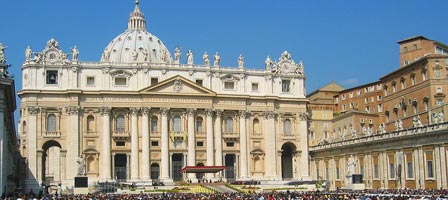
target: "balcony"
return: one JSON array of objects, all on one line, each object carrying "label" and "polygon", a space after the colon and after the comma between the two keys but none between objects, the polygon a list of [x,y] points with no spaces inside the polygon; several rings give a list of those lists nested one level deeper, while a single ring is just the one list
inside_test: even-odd
[{"label": "balcony", "polygon": [[43,137],[46,138],[59,138],[61,137],[61,133],[58,131],[46,131],[43,133]]},{"label": "balcony", "polygon": [[183,140],[181,141],[186,141],[188,136],[187,137],[187,132],[177,131],[171,131],[169,135],[171,141],[178,141]]},{"label": "balcony", "polygon": [[238,140],[240,136],[239,137],[239,133],[233,132],[223,132],[222,135],[223,139],[228,140]]},{"label": "balcony", "polygon": [[115,131],[112,133],[112,137],[116,139],[126,139],[130,137],[130,136],[129,132],[123,131]]}]

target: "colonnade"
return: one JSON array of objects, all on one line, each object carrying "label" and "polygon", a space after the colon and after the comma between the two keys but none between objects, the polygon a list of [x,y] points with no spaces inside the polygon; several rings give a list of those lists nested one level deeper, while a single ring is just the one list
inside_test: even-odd
[{"label": "colonnade", "polygon": [[[150,179],[150,160],[149,141],[150,136],[149,125],[150,108],[145,108],[139,109],[135,108],[131,108],[130,117],[131,148],[130,161],[130,180],[146,180]],[[206,166],[224,166],[222,155],[223,155],[222,131],[221,129],[222,123],[222,110],[215,111],[209,109],[205,110],[206,124]],[[111,168],[112,161],[111,150],[111,108],[102,107],[101,110],[103,129],[102,134],[102,146],[100,168],[99,175],[99,179],[104,181],[113,179]],[[168,182],[172,181],[172,174],[170,177],[169,132],[169,118],[170,108],[160,108],[161,120],[161,128],[160,175],[159,179],[164,182]],[[240,134],[239,151],[239,170],[240,178],[248,178],[248,149],[246,119],[249,114],[245,111],[239,111],[240,120],[239,133]],[[196,111],[193,109],[186,109],[187,119],[187,162],[187,166],[196,166],[196,145],[195,122],[195,115]],[[138,111],[141,110],[142,122],[141,126],[142,136],[141,146],[142,146],[141,162],[140,162],[138,144]],[[186,178],[195,181],[196,179],[195,174],[189,173]],[[214,175],[209,173],[206,178],[212,179]],[[139,168],[140,164],[142,169],[139,175]],[[215,120],[213,120],[213,113],[215,113]],[[275,164],[272,169],[275,173]],[[275,154],[275,149],[270,150]]]}]

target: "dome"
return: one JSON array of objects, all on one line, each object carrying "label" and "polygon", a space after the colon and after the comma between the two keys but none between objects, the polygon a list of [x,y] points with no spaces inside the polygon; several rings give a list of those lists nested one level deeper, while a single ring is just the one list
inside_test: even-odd
[{"label": "dome", "polygon": [[105,49],[101,58],[101,62],[126,63],[172,63],[172,58],[169,51],[160,39],[146,30],[146,22],[143,13],[139,11],[138,1],[136,1],[136,5],[134,10],[130,15],[128,25],[128,29],[123,33],[114,38]]}]

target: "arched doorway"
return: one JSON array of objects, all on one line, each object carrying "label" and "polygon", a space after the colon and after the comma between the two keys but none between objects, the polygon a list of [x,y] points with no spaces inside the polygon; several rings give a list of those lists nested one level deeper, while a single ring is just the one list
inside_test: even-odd
[{"label": "arched doorway", "polygon": [[42,179],[41,181],[47,185],[48,185],[61,182],[61,171],[62,173],[61,164],[61,148],[62,150],[60,143],[54,140],[50,140],[46,142],[45,142],[42,147],[43,152],[42,155]]},{"label": "arched doorway", "polygon": [[[196,177],[198,180],[202,180],[204,176],[204,173],[196,173]],[[199,163],[195,166],[204,166],[204,164],[203,163]]]},{"label": "arched doorway", "polygon": [[157,163],[152,163],[151,166],[151,179],[155,180],[159,179],[160,171],[159,164]]},{"label": "arched doorway", "polygon": [[293,154],[294,154],[296,150],[296,146],[292,143],[288,142],[288,143],[283,144],[281,148],[282,152],[281,159],[282,178],[285,179],[289,179],[293,178]]}]

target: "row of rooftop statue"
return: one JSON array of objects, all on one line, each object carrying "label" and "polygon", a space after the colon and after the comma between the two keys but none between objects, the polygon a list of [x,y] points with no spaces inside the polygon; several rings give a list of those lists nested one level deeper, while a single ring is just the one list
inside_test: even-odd
[{"label": "row of rooftop statue", "polygon": [[[442,111],[438,111],[440,112],[436,112],[432,113],[431,118],[431,122],[428,122],[428,124],[439,126],[437,125],[444,123],[444,112]],[[419,115],[412,117],[412,127],[409,128],[414,128],[414,131],[418,132],[418,128],[420,128],[424,127],[424,124],[423,124]],[[374,135],[374,130],[373,126],[362,126],[360,131],[362,135]],[[399,119],[394,122],[394,126],[395,130],[393,131],[400,131],[404,130],[403,123],[404,122],[400,119]],[[325,144],[332,143],[335,139],[330,137],[328,138],[323,138],[319,141],[319,145],[323,145]],[[384,124],[379,124],[378,127],[377,134],[382,134],[387,133],[386,129]],[[350,127],[351,138],[355,138],[359,135],[357,135],[357,131],[352,127]],[[340,130],[338,134],[339,136],[342,140],[347,139],[345,132]]]},{"label": "row of rooftop statue", "polygon": [[[55,62],[60,62],[64,64],[69,64],[78,62],[79,51],[77,46],[71,47],[71,53],[62,53],[59,46],[58,42],[51,38],[47,43],[47,45],[43,52],[33,52],[30,46],[27,47],[25,51],[25,62],[31,62],[38,63],[49,60]],[[284,51],[281,55],[278,61],[272,60],[268,54],[265,60],[265,69],[270,70],[275,73],[290,73],[298,75],[304,75],[303,63],[301,61],[297,64],[292,60],[289,52]],[[144,48],[139,48],[132,51],[130,55],[131,57],[131,62],[148,62],[149,56],[148,50]],[[158,60],[162,63],[168,63],[172,60],[168,58],[169,54],[166,49],[159,50]],[[174,64],[180,64],[181,55],[181,51],[179,47],[176,47],[174,51]],[[186,65],[193,65],[194,59],[193,52],[189,49],[186,54]],[[220,66],[221,60],[221,55],[217,51],[213,56],[213,66],[216,67]],[[211,59],[208,53],[205,51],[202,57],[204,66],[211,66]],[[108,62],[111,55],[111,50],[105,49],[102,55],[102,62]],[[238,68],[244,68],[244,58],[242,54],[240,54],[237,60],[238,64]],[[46,54],[50,51],[57,51],[58,53],[53,58],[49,57],[52,54]],[[1,62],[2,54],[4,47],[0,45],[0,64]],[[67,59],[70,54],[72,56],[72,60]]]}]

